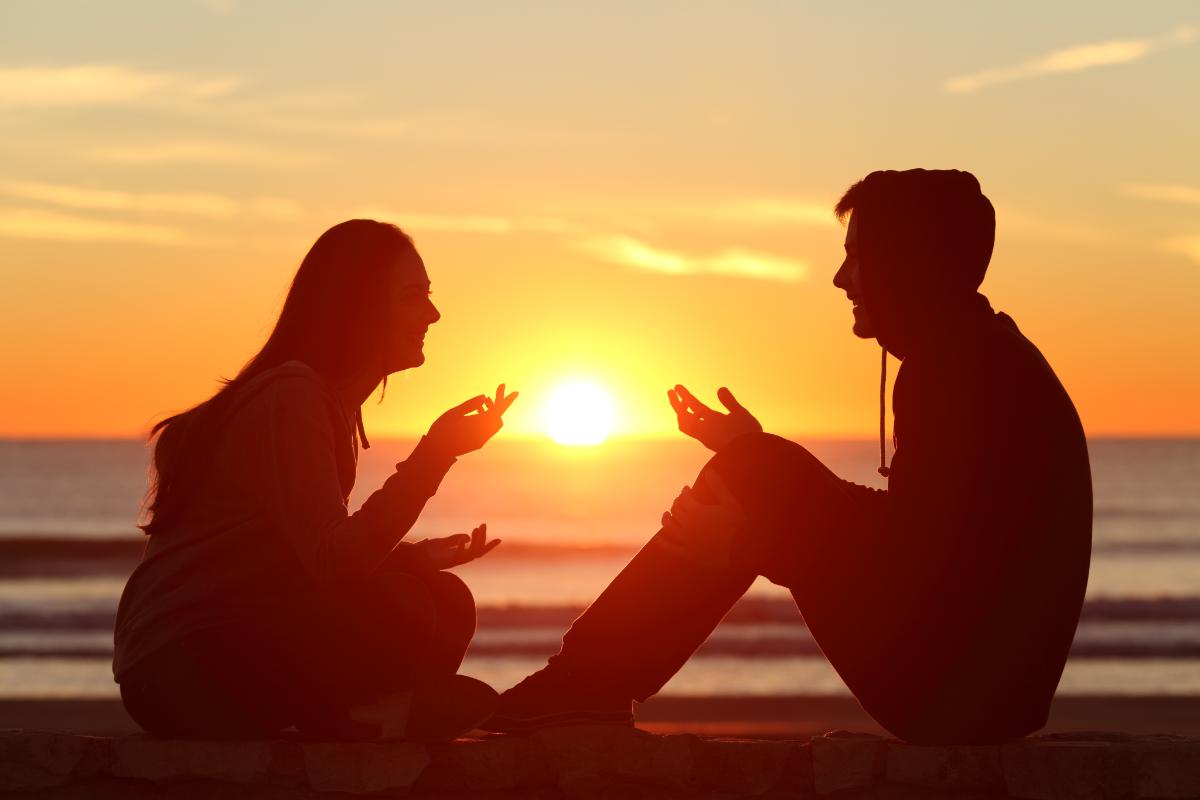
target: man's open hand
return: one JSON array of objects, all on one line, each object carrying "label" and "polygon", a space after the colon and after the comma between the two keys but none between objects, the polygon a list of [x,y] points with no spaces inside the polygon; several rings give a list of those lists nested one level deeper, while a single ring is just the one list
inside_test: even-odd
[{"label": "man's open hand", "polygon": [[729,413],[725,414],[713,410],[699,401],[683,385],[677,385],[667,392],[668,398],[676,413],[679,430],[689,436],[696,439],[711,450],[718,451],[730,442],[746,433],[762,432],[763,428],[756,418],[738,402],[728,388],[721,387],[716,394]]}]

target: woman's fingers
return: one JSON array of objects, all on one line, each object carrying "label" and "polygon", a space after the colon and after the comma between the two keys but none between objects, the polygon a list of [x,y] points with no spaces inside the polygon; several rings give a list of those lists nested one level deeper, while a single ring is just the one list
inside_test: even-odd
[{"label": "woman's fingers", "polygon": [[477,557],[481,557],[489,553],[501,544],[502,540],[498,539],[495,539],[490,542],[488,542],[482,550]]},{"label": "woman's fingers", "polygon": [[480,409],[487,399],[487,395],[478,395],[452,408],[447,414],[455,414],[461,416]]}]

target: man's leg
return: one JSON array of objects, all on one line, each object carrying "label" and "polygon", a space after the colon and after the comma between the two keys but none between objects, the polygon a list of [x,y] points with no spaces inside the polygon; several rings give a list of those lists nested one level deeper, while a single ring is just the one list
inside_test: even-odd
[{"label": "man's leg", "polygon": [[[723,570],[702,566],[661,547],[656,534],[573,625],[564,638],[562,648],[531,686],[522,684],[502,697],[500,714],[516,723],[522,713],[536,718],[540,687],[552,676],[556,684],[598,690],[605,699],[644,700],[658,691],[701,645],[760,573],[785,586],[803,581],[812,561],[817,560],[830,529],[860,523],[847,486],[801,446],[769,434],[753,434],[740,438],[712,458],[700,473],[717,472],[741,503],[748,517],[735,562]],[[701,501],[705,499],[702,479],[697,480]]]}]

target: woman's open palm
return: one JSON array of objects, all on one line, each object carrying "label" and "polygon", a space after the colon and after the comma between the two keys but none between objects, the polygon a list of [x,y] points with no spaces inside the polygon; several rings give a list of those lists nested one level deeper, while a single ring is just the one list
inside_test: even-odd
[{"label": "woman's open palm", "polygon": [[447,569],[464,564],[482,557],[488,553],[501,543],[500,539],[487,540],[487,527],[485,523],[473,529],[471,534],[456,534],[445,537],[424,540],[413,544],[425,559],[427,564],[434,569],[440,570]]},{"label": "woman's open palm", "polygon": [[503,424],[502,416],[518,396],[518,392],[504,395],[505,384],[500,384],[494,399],[484,395],[479,395],[446,411],[431,425],[427,437],[437,449],[457,457],[479,449],[499,431]]}]

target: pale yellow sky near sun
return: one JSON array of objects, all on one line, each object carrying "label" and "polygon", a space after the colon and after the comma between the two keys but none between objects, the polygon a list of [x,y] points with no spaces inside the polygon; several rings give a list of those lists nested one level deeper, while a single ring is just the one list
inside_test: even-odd
[{"label": "pale yellow sky near sun", "polygon": [[363,410],[371,436],[419,434],[444,409],[503,380],[523,395],[510,413],[505,435],[543,435],[545,397],[568,378],[591,379],[612,393],[619,435],[669,435],[675,428],[664,390],[681,381],[709,400],[727,384],[770,430],[797,436],[872,436],[876,428],[877,349],[851,336],[849,303],[829,282],[840,261],[842,231],[829,211],[843,189],[873,169],[920,166],[971,169],[998,210],[998,245],[984,290],[1044,352],[1071,394],[1091,435],[1200,435],[1200,161],[1200,103],[1200,17],[1191,3],[1065,3],[1052,15],[1037,4],[810,7],[806,4],[622,3],[590,7],[532,3],[424,5],[212,2],[75,4],[12,2],[0,9],[0,259],[5,289],[0,324],[0,436],[129,436],[143,434],[157,418],[203,400],[261,346],[301,256],[321,231],[344,218],[367,215],[398,223],[413,235],[428,265],[442,319],[427,336],[425,367],[391,378],[385,403]]}]

